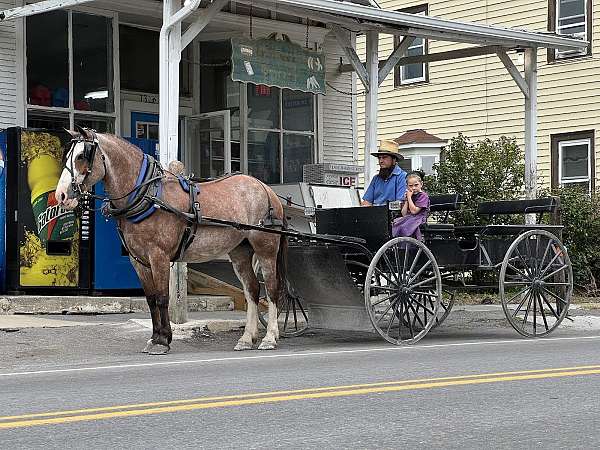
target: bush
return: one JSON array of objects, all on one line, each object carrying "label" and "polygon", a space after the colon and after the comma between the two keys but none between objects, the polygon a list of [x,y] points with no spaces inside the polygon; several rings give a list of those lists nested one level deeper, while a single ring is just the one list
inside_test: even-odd
[{"label": "bush", "polygon": [[495,141],[488,139],[471,144],[466,136],[460,134],[456,137],[452,138],[450,144],[445,148],[441,162],[435,165],[436,175],[427,177],[425,181],[425,189],[431,194],[458,193],[463,195],[463,208],[455,214],[454,223],[458,225],[471,225],[484,222],[485,218],[477,218],[476,214],[477,202],[492,200],[513,199],[518,198],[522,195],[524,183],[524,172],[523,155],[513,138],[502,137]]},{"label": "bush", "polygon": [[564,226],[563,235],[563,241],[568,250],[573,267],[575,281],[586,294],[599,296],[597,281],[600,276],[600,191],[595,192],[590,196],[588,192],[576,187],[566,187],[556,191],[555,195],[559,195],[561,202],[561,218]]}]

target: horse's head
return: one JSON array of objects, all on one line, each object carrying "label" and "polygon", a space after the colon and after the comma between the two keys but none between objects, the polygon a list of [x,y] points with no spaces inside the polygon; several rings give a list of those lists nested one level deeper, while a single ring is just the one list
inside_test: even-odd
[{"label": "horse's head", "polygon": [[78,197],[85,192],[88,192],[94,184],[104,178],[106,170],[104,164],[102,152],[98,150],[98,139],[96,133],[90,129],[78,128],[77,132],[68,131],[72,136],[71,145],[63,160],[63,168],[55,193],[56,200],[67,209],[74,209],[78,203]]}]

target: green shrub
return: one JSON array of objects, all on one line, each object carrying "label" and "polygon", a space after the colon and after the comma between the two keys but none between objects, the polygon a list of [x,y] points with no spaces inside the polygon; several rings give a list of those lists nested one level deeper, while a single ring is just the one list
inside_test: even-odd
[{"label": "green shrub", "polygon": [[555,195],[559,195],[561,202],[561,218],[564,226],[563,235],[563,241],[567,248],[573,267],[574,277],[578,287],[590,295],[599,295],[597,281],[600,276],[600,191],[595,192],[590,196],[588,192],[576,187],[566,187],[556,191]]},{"label": "green shrub", "polygon": [[425,189],[431,194],[456,193],[462,194],[464,204],[460,211],[455,214],[453,222],[458,225],[470,225],[483,223],[488,218],[477,218],[476,213],[477,203],[481,201],[511,199],[519,198],[523,194],[524,178],[523,155],[513,138],[502,137],[497,140],[486,139],[473,144],[462,133],[456,137],[452,138],[450,144],[444,149],[441,162],[435,165],[436,175],[427,177],[425,181]]}]

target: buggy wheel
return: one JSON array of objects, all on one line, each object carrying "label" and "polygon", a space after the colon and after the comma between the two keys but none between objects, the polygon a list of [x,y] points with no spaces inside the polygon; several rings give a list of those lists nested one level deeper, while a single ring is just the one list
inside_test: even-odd
[{"label": "buggy wheel", "polygon": [[[288,282],[287,293],[282,305],[279,305],[278,312],[278,319],[280,330],[281,337],[296,337],[302,335],[308,328],[308,319],[305,307],[298,296]],[[258,261],[255,256],[253,259],[253,269],[258,279],[260,285],[258,318],[260,323],[266,328],[268,323],[268,303],[264,286],[264,282]]]},{"label": "buggy wheel", "polygon": [[373,327],[385,340],[396,345],[413,344],[422,339],[433,326],[438,316],[442,294],[441,274],[434,256],[423,243],[411,238],[399,237],[389,241],[381,247],[374,257],[367,272],[364,291],[365,305]]},{"label": "buggy wheel", "polygon": [[566,249],[556,236],[546,230],[530,230],[518,236],[509,247],[502,264],[499,279],[499,293],[505,315],[512,327],[520,334],[527,337],[540,337],[548,334],[558,327],[567,314],[573,290],[573,276],[571,263]]}]

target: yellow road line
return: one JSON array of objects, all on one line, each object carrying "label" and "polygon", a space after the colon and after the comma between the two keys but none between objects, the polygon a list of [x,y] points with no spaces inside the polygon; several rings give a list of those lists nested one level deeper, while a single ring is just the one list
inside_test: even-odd
[{"label": "yellow road line", "polygon": [[[192,399],[167,402],[160,402],[100,408],[64,411],[17,416],[0,417],[0,429],[7,429],[46,425],[140,416],[206,409],[282,402],[287,401],[326,398],[412,390],[503,382],[579,376],[600,374],[600,366],[581,366],[579,367],[534,370],[530,371],[497,373],[416,380],[412,380],[332,387],[326,387],[288,391],[278,391],[252,394]],[[66,417],[53,417],[51,416],[74,414]],[[40,416],[45,418],[33,419]],[[154,405],[164,405],[152,407]]]}]

